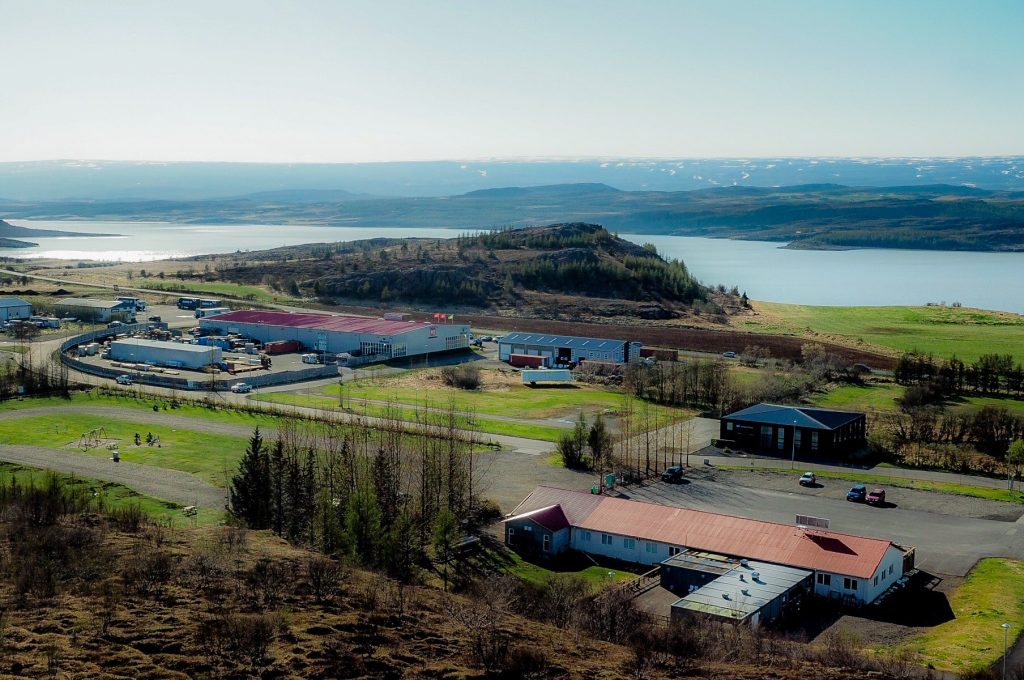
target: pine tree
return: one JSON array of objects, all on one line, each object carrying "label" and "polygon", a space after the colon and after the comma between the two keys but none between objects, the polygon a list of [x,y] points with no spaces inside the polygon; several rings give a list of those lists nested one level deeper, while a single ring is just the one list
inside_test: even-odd
[{"label": "pine tree", "polygon": [[351,547],[355,555],[363,564],[372,565],[376,560],[381,528],[380,521],[381,515],[376,496],[371,486],[363,484],[351,496],[346,517],[346,529],[351,541]]},{"label": "pine tree", "polygon": [[422,551],[417,529],[412,519],[407,511],[403,509],[396,517],[390,529],[385,535],[380,547],[379,563],[386,569],[389,576],[403,583],[409,583],[416,580],[419,568],[418,564],[422,557]]},{"label": "pine tree", "polygon": [[263,445],[263,439],[257,427],[249,441],[249,445],[239,464],[239,470],[231,481],[230,492],[230,511],[234,517],[240,520],[253,529],[264,529],[270,527],[270,500],[271,492],[269,457]]},{"label": "pine tree", "polygon": [[434,523],[432,541],[435,559],[443,565],[444,589],[447,590],[449,565],[454,556],[455,548],[460,536],[460,532],[457,519],[454,513],[447,509],[443,509],[438,515]]}]

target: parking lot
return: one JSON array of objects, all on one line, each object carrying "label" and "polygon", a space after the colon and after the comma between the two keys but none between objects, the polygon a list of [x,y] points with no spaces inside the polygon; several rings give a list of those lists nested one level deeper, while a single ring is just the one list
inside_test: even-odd
[{"label": "parking lot", "polygon": [[845,501],[845,494],[851,484],[829,479],[820,488],[808,489],[798,486],[799,471],[792,474],[697,470],[680,484],[655,483],[621,490],[625,496],[670,505],[795,525],[795,514],[828,518],[833,531],[893,540],[900,545],[917,547],[917,566],[937,574],[963,576],[979,558],[990,556],[1024,558],[1024,543],[1021,539],[1021,510],[1010,504],[947,494],[901,489],[891,489],[891,507],[876,507]]}]

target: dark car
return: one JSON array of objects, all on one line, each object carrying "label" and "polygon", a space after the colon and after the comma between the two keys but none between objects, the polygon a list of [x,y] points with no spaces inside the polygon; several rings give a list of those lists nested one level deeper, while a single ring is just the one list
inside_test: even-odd
[{"label": "dark car", "polygon": [[873,505],[884,505],[886,501],[886,494],[884,489],[878,488],[873,489],[867,494],[865,499],[868,504]]},{"label": "dark car", "polygon": [[864,502],[867,495],[866,485],[858,483],[851,488],[847,494],[847,500],[854,502]]},{"label": "dark car", "polygon": [[148,321],[151,322],[160,322],[162,321],[161,317],[157,315],[153,315],[148,317]]},{"label": "dark car", "polygon": [[677,483],[681,481],[683,476],[683,469],[679,466],[672,466],[665,470],[662,475],[662,481],[673,483]]}]

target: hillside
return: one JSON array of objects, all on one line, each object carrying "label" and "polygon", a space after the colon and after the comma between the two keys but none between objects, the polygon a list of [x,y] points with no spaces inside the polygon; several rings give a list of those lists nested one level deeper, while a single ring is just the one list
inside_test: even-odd
[{"label": "hillside", "polygon": [[50,203],[0,203],[0,214],[12,217],[51,219],[161,220],[196,223],[287,224],[362,227],[429,227],[472,229],[585,221],[600,223],[613,232],[699,236],[790,242],[792,247],[812,249],[866,247],[994,251],[1024,251],[1024,192],[986,190],[954,185],[855,187],[825,183],[780,187],[731,186],[687,191],[621,191],[601,182],[523,187],[490,188],[447,197],[369,198],[339,192],[279,192],[194,201],[66,201]]},{"label": "hillside", "polygon": [[239,284],[269,284],[282,290],[310,294],[327,303],[367,302],[425,306],[432,309],[488,311],[505,315],[571,319],[621,317],[644,319],[669,319],[702,312],[717,315],[741,308],[738,292],[710,291],[689,274],[684,263],[662,259],[653,248],[642,247],[617,237],[598,225],[575,223],[494,232],[439,240],[377,239],[348,243],[303,245],[228,257],[232,261],[218,263],[217,277]]}]

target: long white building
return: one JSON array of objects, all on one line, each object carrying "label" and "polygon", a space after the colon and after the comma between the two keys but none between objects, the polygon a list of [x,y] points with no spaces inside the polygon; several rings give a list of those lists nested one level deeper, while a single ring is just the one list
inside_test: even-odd
[{"label": "long white building", "polygon": [[814,574],[814,592],[819,596],[866,604],[875,600],[912,566],[913,552],[890,541],[719,514],[542,486],[537,488],[505,519],[505,544],[523,553],[541,557],[554,556],[568,549],[639,564],[657,564],[684,551],[700,551],[808,570]]}]

